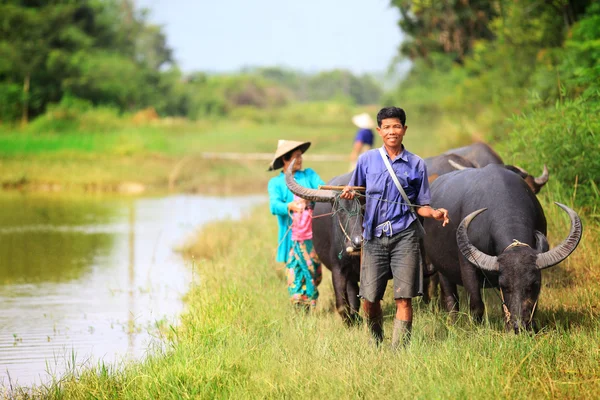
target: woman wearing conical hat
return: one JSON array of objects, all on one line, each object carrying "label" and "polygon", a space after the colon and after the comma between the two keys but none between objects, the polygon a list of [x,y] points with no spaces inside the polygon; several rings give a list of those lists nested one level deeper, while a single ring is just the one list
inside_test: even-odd
[{"label": "woman wearing conical hat", "polygon": [[276,261],[285,263],[288,286],[291,303],[305,309],[314,308],[319,294],[317,288],[321,280],[321,265],[314,250],[312,240],[312,212],[311,205],[295,197],[286,185],[284,172],[295,159],[296,161],[293,167],[294,179],[300,184],[306,187],[316,189],[325,182],[310,168],[302,169],[302,155],[310,146],[310,142],[303,142],[284,140],[280,140],[274,157],[269,167],[269,171],[284,169],[270,180],[268,186],[271,213],[277,217],[279,229]]}]

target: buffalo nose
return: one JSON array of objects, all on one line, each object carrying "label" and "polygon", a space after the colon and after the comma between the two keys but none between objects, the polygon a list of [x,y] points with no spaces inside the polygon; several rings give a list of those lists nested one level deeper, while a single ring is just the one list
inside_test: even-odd
[{"label": "buffalo nose", "polygon": [[516,334],[519,334],[526,331],[527,329],[527,325],[517,321],[513,321],[515,322],[510,322],[507,326],[507,331],[512,331]]},{"label": "buffalo nose", "polygon": [[352,239],[352,243],[355,249],[360,249],[362,245],[362,237],[355,237]]}]

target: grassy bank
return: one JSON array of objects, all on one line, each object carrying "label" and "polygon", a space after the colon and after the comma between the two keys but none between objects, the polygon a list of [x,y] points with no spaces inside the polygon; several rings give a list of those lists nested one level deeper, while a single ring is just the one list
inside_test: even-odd
[{"label": "grassy bank", "polygon": [[[275,222],[264,206],[240,222],[219,223],[205,228],[189,250],[193,257],[193,267],[201,282],[188,293],[188,310],[178,326],[167,330],[168,348],[120,371],[98,367],[64,379],[43,392],[43,396],[60,399],[103,398],[394,398],[402,397],[424,398],[595,398],[600,390],[600,322],[600,290],[597,286],[599,275],[597,264],[600,228],[586,223],[583,241],[577,251],[563,265],[545,271],[537,317],[543,328],[537,335],[503,334],[500,307],[493,292],[486,293],[488,311],[484,325],[474,325],[466,314],[462,314],[455,325],[446,324],[446,314],[417,302],[413,342],[409,349],[394,354],[386,348],[378,350],[369,345],[365,327],[345,328],[334,312],[330,274],[324,277],[318,309],[314,315],[298,315],[289,307],[282,269],[274,262]],[[552,245],[562,239],[568,229],[568,221],[544,199],[550,222]],[[393,314],[393,303],[389,289],[384,302],[386,314],[385,326],[388,344]]]}]

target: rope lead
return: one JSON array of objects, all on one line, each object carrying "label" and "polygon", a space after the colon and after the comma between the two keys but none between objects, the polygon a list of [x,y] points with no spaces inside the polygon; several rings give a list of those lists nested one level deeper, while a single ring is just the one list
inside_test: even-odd
[{"label": "rope lead", "polygon": [[[359,216],[362,212],[362,207],[359,200],[355,197],[351,202],[350,207],[346,207],[342,204],[340,196],[342,192],[336,193],[334,201],[332,207],[332,215],[336,215],[341,212],[345,214],[346,218],[343,225],[338,214],[338,223],[342,231],[343,235],[351,244],[352,240],[347,233],[350,227],[349,224],[350,218]],[[341,249],[338,255],[338,259],[342,259],[345,246],[343,237],[340,245]]]}]

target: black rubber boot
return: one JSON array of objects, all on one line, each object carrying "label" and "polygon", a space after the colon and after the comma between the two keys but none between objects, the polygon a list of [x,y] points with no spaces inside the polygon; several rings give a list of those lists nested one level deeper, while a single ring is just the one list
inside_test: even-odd
[{"label": "black rubber boot", "polygon": [[379,346],[383,340],[383,314],[373,317],[367,319],[367,324],[369,328],[370,332],[375,343],[375,345]]},{"label": "black rubber boot", "polygon": [[402,320],[394,319],[393,333],[392,338],[392,342],[391,346],[394,351],[402,347],[406,347],[410,342],[411,333],[412,329],[412,321],[406,321]]}]

